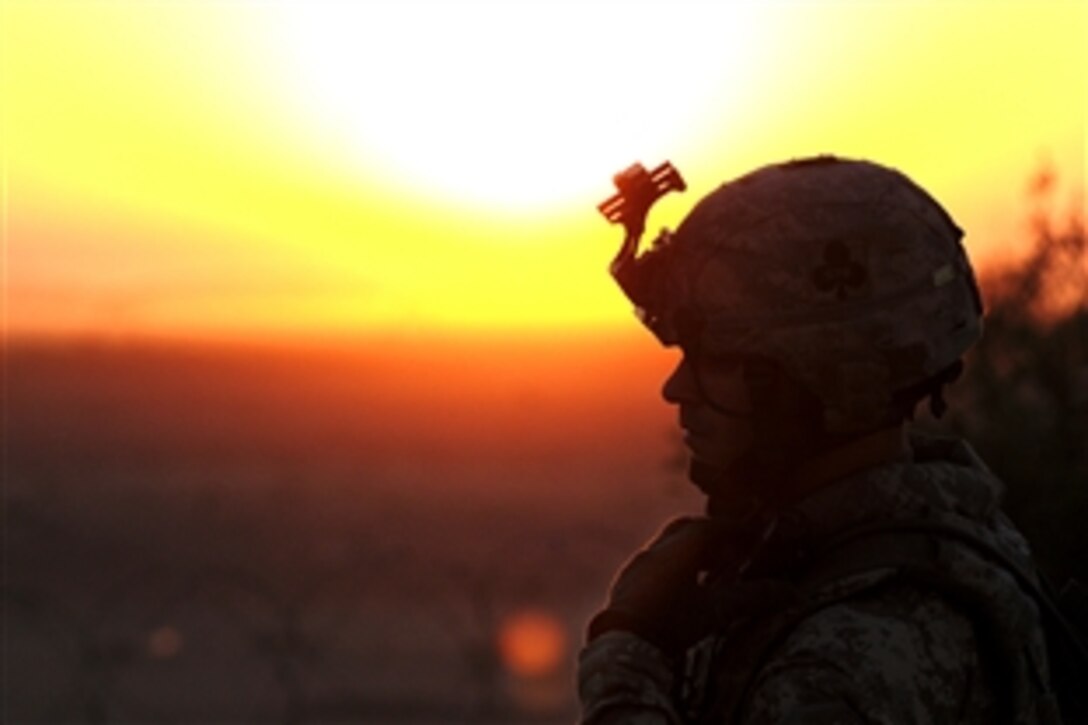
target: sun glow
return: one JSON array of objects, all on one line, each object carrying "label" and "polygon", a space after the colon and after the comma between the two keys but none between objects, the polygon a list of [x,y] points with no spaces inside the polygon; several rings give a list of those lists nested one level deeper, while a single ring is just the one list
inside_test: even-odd
[{"label": "sun glow", "polygon": [[0,142],[6,191],[1,247],[8,330],[20,333],[257,336],[413,330],[526,331],[631,326],[629,307],[605,272],[621,236],[592,207],[610,193],[609,175],[638,160],[650,166],[668,158],[682,171],[690,191],[665,197],[654,209],[649,228],[675,225],[698,198],[723,181],[767,162],[822,152],[872,159],[903,169],[942,201],[965,230],[976,263],[1023,246],[1023,185],[1042,157],[1052,160],[1062,193],[1084,208],[1086,4],[1078,1],[916,2],[639,0],[632,2],[372,0],[192,0],[188,2],[1,0],[0,10]]},{"label": "sun glow", "polygon": [[552,673],[559,665],[567,652],[567,637],[560,622],[553,615],[537,610],[524,610],[513,615],[503,622],[499,632],[498,645],[503,662],[514,675],[527,678],[539,677]]},{"label": "sun glow", "polygon": [[561,3],[427,2],[349,3],[279,4],[283,73],[295,85],[305,123],[321,128],[366,174],[382,173],[404,186],[423,187],[434,196],[516,206],[541,205],[601,194],[601,170],[615,170],[631,162],[632,149],[653,159],[677,152],[677,142],[699,124],[709,101],[733,98],[750,73],[736,72],[752,40],[740,34],[737,4],[693,4],[681,11],[641,3],[568,5]]}]

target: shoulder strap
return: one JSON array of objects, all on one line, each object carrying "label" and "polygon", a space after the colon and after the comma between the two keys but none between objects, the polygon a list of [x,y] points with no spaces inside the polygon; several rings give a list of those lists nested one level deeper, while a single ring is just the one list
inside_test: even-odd
[{"label": "shoulder strap", "polygon": [[[924,562],[912,560],[911,547],[917,554],[918,544],[911,545],[908,540],[920,537],[929,541],[952,540],[968,546],[1000,566],[1015,577],[1018,585],[1038,606],[1045,631],[1053,687],[1063,701],[1063,711],[1067,700],[1085,717],[1077,722],[1088,722],[1088,649],[1080,633],[1065,616],[1052,587],[1041,572],[1029,571],[999,548],[970,522],[950,517],[930,519],[878,522],[851,528],[832,538],[814,557],[816,564],[812,573],[816,581],[830,582],[843,575],[842,568],[853,564],[863,569],[891,565],[909,566]],[[910,571],[924,580],[932,574],[922,567]],[[948,587],[938,586],[942,591]]]},{"label": "shoulder strap", "polygon": [[[1063,616],[1046,582],[1002,551],[980,527],[962,519],[946,516],[927,519],[871,522],[849,528],[831,537],[806,557],[794,582],[799,593],[793,605],[772,611],[744,635],[750,650],[744,677],[730,677],[726,688],[733,691],[716,693],[714,710],[735,719],[742,711],[759,672],[800,623],[820,610],[858,593],[858,589],[828,594],[834,583],[853,576],[885,569],[894,571],[899,582],[905,579],[921,588],[939,592],[953,604],[973,613],[984,630],[997,624],[986,621],[987,604],[970,587],[949,577],[937,564],[941,545],[950,541],[967,546],[1010,573],[1021,589],[1037,604],[1046,633],[1052,688],[1066,722],[1088,722],[1084,700],[1088,687],[1088,652],[1079,636]],[[997,665],[995,673],[1000,680],[1013,676],[1005,668],[1016,655],[1001,651],[983,653]],[[1001,639],[985,637],[984,647]],[[1011,697],[1011,688],[1002,688],[1002,695]]]}]

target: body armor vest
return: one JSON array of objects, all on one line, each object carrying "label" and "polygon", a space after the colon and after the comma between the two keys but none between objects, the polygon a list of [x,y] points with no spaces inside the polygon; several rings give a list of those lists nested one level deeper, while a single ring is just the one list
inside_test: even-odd
[{"label": "body armor vest", "polygon": [[973,622],[981,662],[1008,722],[1061,723],[1087,721],[1082,700],[1088,681],[1088,658],[1035,569],[1023,539],[998,509],[1001,486],[965,444],[952,441],[915,439],[915,462],[882,467],[842,479],[776,516],[763,540],[736,574],[717,581],[715,632],[688,651],[679,699],[690,721],[720,724],[740,721],[760,672],[803,621],[826,608],[878,592],[881,587],[903,585],[937,595]]}]

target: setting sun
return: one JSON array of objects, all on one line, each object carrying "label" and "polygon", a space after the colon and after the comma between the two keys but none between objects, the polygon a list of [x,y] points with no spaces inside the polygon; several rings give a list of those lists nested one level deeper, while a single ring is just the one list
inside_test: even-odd
[{"label": "setting sun", "polygon": [[757,39],[745,33],[742,4],[676,4],[678,11],[666,15],[651,4],[585,4],[575,13],[563,5],[480,3],[316,3],[276,5],[282,73],[308,126],[337,140],[362,173],[385,173],[440,197],[503,205],[534,206],[595,197],[612,171],[631,161],[632,150],[662,156],[722,98],[736,97],[742,88],[759,80],[739,71]]}]

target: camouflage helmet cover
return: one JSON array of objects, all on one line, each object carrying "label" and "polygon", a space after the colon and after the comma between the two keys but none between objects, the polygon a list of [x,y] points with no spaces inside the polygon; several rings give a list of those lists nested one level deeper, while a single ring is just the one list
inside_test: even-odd
[{"label": "camouflage helmet cover", "polygon": [[981,335],[981,302],[958,226],[932,197],[899,172],[876,164],[824,156],[767,166],[719,187],[698,202],[673,235],[665,234],[635,262],[640,292],[635,301],[643,320],[665,344],[695,345],[707,353],[772,359],[821,400],[827,431],[861,431],[879,422],[889,412],[894,393],[922,383],[955,362]]}]

